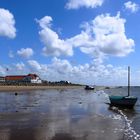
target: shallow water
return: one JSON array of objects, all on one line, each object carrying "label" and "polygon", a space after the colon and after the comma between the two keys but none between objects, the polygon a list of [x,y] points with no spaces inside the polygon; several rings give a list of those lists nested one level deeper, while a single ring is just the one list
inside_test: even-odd
[{"label": "shallow water", "polygon": [[[0,93],[0,140],[106,140],[110,139],[115,140],[140,140],[140,102],[139,99],[134,110],[121,110],[117,108],[113,107],[109,107],[108,103],[109,103],[108,95],[115,94],[124,94],[127,92],[126,88],[122,88],[110,89],[103,91],[95,91],[97,92],[89,91],[85,91],[82,87],[77,89],[63,89],[57,90],[51,89],[45,90],[27,91],[19,92],[17,96],[12,92],[4,92]],[[136,96],[140,96],[139,94],[140,88],[133,88],[131,93]]]}]

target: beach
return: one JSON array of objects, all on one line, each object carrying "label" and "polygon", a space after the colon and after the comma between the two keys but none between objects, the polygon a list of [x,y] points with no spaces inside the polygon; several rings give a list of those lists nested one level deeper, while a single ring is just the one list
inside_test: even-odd
[{"label": "beach", "polygon": [[50,85],[45,86],[43,85],[39,85],[25,86],[21,85],[21,86],[16,85],[18,86],[14,85],[0,85],[0,92],[5,91],[23,91],[28,90],[26,91],[31,90],[38,90],[53,89],[65,89],[70,88],[71,89],[76,88],[80,88],[85,86],[80,86],[68,85],[64,86],[63,84],[62,86],[52,85],[54,86]]},{"label": "beach", "polygon": [[[20,88],[17,95],[15,95],[15,90],[11,91],[1,91],[0,94],[0,139],[5,140],[56,140],[106,140],[110,139],[117,140],[140,140],[140,126],[139,122],[140,118],[140,113],[139,100],[133,110],[122,110],[118,108],[109,106],[109,100],[108,95],[112,95],[117,93],[122,94],[127,93],[127,87],[120,88],[100,89],[95,91],[93,90],[85,90],[83,86],[73,87],[74,86],[51,87],[50,86],[45,89],[37,89],[27,90],[27,87],[25,87],[26,90]],[[138,90],[139,92],[140,88],[136,87],[131,89],[132,95],[139,97]],[[14,86],[9,86],[9,89],[13,87]]]},{"label": "beach", "polygon": [[[83,85],[60,85],[62,86],[58,85],[27,85],[29,86],[22,85],[18,86],[20,85],[0,85],[0,92],[4,91],[7,92],[14,91],[12,92],[16,91],[14,92],[18,91],[22,91],[35,90],[40,90],[55,89],[76,89],[80,88],[84,89],[86,87]],[[97,91],[102,90],[106,88],[105,86],[95,86],[95,90],[93,91]]]}]

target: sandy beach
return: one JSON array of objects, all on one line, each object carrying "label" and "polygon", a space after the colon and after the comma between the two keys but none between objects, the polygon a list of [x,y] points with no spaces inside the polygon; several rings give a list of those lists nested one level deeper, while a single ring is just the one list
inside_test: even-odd
[{"label": "sandy beach", "polygon": [[30,86],[16,86],[14,85],[10,86],[12,85],[7,86],[9,85],[4,86],[6,85],[1,85],[0,88],[0,92],[5,91],[21,91],[25,90],[23,91],[28,90],[38,90],[53,89],[66,89],[71,88],[71,89],[75,88],[79,88],[83,87],[84,88],[83,86],[71,86],[73,85],[65,86],[42,86],[38,85]]}]

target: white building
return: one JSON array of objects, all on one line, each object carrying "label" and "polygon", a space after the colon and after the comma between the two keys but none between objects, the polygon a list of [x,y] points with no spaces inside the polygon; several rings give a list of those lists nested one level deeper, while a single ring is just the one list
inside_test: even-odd
[{"label": "white building", "polygon": [[5,77],[0,76],[0,82],[5,82]]},{"label": "white building", "polygon": [[31,83],[38,83],[38,84],[42,83],[42,81],[38,75],[34,74],[28,74],[28,77],[30,77]]}]

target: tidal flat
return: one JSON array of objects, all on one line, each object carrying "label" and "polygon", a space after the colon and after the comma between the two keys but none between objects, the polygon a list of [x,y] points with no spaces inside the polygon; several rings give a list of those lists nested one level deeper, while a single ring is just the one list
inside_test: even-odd
[{"label": "tidal flat", "polygon": [[[16,96],[14,91],[1,91],[0,94],[0,140],[106,140],[110,139],[115,140],[140,140],[140,103],[139,98],[136,105],[133,110],[125,109],[121,109],[114,107],[109,107],[109,100],[108,95],[117,94],[127,94],[127,87],[105,89],[87,91],[82,87],[78,87],[76,88],[45,89],[27,90],[22,90],[18,91]],[[139,93],[140,89],[139,87],[132,87],[131,90],[132,95],[140,97]]]}]

